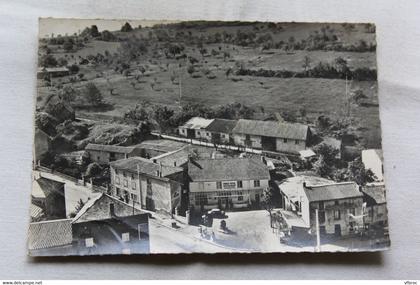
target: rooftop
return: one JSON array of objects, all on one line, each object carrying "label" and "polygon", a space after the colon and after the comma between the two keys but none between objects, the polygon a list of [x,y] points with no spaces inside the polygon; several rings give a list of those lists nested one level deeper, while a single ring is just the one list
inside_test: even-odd
[{"label": "rooftop", "polygon": [[202,129],[206,128],[209,124],[213,122],[213,119],[207,119],[200,117],[194,117],[189,120],[182,126],[183,128],[192,129]]},{"label": "rooftop", "polygon": [[354,182],[343,182],[339,183],[335,183],[331,184],[332,183],[321,185],[306,185],[308,186],[303,188],[309,201],[312,202],[323,201],[344,199],[351,198],[363,197],[363,193],[359,191],[359,186]]},{"label": "rooftop", "polygon": [[59,220],[54,220],[31,223],[29,224],[28,239],[28,248],[31,250],[48,248],[62,246],[71,244],[72,240],[72,232],[71,219],[61,219]]},{"label": "rooftop", "polygon": [[333,183],[335,182],[321,177],[304,175],[298,175],[300,176],[291,177],[284,180],[278,183],[277,183],[280,189],[288,198],[290,200],[294,202],[299,201],[301,196],[305,195],[303,188],[303,183],[305,182],[309,185],[324,185],[329,183]]},{"label": "rooftop", "polygon": [[385,186],[382,182],[381,184],[369,184],[365,186],[362,187],[362,192],[366,195],[368,196],[375,201],[376,204],[382,204],[386,203],[386,195]]},{"label": "rooftop", "polygon": [[206,128],[207,131],[221,133],[231,133],[233,129],[236,125],[237,121],[236,120],[218,119],[214,119]]},{"label": "rooftop", "polygon": [[144,141],[137,145],[136,146],[140,148],[145,149],[153,150],[163,152],[169,152],[174,151],[181,148],[187,144],[184,144],[186,143],[169,140],[157,139],[159,140],[148,140]]},{"label": "rooftop", "polygon": [[34,181],[33,182],[32,190],[31,195],[35,198],[45,198],[52,193],[55,193],[59,195],[64,195],[64,183],[41,177]]},{"label": "rooftop", "polygon": [[147,174],[152,176],[156,176],[156,172],[162,168],[162,174],[161,172],[162,177],[165,177],[175,173],[182,172],[183,170],[182,168],[169,166],[165,165],[160,166],[159,164],[147,159],[139,157],[130,157],[132,158],[118,160],[110,163],[111,166],[116,169],[125,170],[137,173],[138,170],[140,173]]},{"label": "rooftop", "polygon": [[272,137],[293,139],[300,140],[306,140],[308,133],[308,126],[306,125],[295,123],[290,123],[271,121],[264,121],[252,120],[240,119],[235,126],[232,131],[234,133],[248,134],[252,135]]},{"label": "rooftop", "polygon": [[114,204],[114,212],[117,217],[123,217],[135,215],[143,213],[143,212],[137,209],[133,209],[133,206],[126,203],[116,198],[103,193],[92,199],[88,200],[82,208],[73,219],[71,223],[80,223],[92,221],[104,220],[113,218],[110,211],[110,204]]},{"label": "rooftop", "polygon": [[110,145],[106,145],[89,143],[86,147],[85,150],[103,151],[107,152],[122,153],[127,154],[133,151],[136,147],[137,146],[124,146]]},{"label": "rooftop", "polygon": [[188,163],[188,174],[192,181],[225,181],[240,180],[263,179],[269,179],[270,177],[268,167],[259,158],[222,158],[220,159],[210,159],[194,160]]}]

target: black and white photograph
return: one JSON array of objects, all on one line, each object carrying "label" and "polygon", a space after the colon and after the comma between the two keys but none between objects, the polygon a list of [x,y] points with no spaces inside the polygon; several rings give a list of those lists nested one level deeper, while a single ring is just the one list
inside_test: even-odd
[{"label": "black and white photograph", "polygon": [[379,108],[376,27],[374,23],[201,21],[102,20],[41,18],[39,24],[36,97],[34,101],[34,135],[28,252],[30,256],[102,255],[107,254],[331,252],[383,251],[390,248],[386,189]]}]

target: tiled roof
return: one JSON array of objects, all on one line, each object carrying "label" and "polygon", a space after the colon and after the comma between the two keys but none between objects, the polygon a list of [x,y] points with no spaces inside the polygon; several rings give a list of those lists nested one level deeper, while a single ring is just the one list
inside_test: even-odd
[{"label": "tiled roof", "polygon": [[29,224],[28,239],[28,248],[31,250],[38,249],[42,249],[60,246],[67,245],[71,244],[72,240],[72,230],[71,219],[62,219],[60,220],[54,220],[38,222]]},{"label": "tiled roof", "polygon": [[212,159],[194,160],[188,163],[188,174],[192,181],[218,181],[241,180],[264,179],[270,179],[268,167],[258,158],[222,158],[220,159]]},{"label": "tiled roof", "polygon": [[165,165],[160,166],[159,164],[147,159],[139,157],[130,157],[132,158],[118,160],[110,163],[111,166],[116,169],[125,170],[136,173],[139,171],[140,173],[147,174],[152,176],[156,176],[157,171],[163,170],[160,176],[165,177],[175,173],[182,172],[184,169],[177,167],[173,167]]},{"label": "tiled roof", "polygon": [[213,122],[213,119],[207,119],[200,117],[194,117],[189,120],[182,126],[183,128],[192,129],[202,129],[206,128],[209,124]]},{"label": "tiled roof", "polygon": [[237,122],[236,120],[218,119],[214,119],[213,122],[212,122],[205,128],[207,131],[221,133],[231,133],[233,128],[235,127]]},{"label": "tiled roof", "polygon": [[106,145],[89,143],[86,147],[85,150],[103,151],[106,152],[122,153],[127,154],[131,152],[135,149],[135,146],[124,146],[110,145]]},{"label": "tiled roof", "polygon": [[333,184],[335,182],[321,177],[304,175],[300,175],[298,176],[291,177],[277,183],[281,192],[291,200],[295,202],[300,200],[300,196],[305,195],[303,188],[304,181],[308,185],[324,185],[329,183]]},{"label": "tiled roof", "polygon": [[385,186],[382,182],[381,184],[373,184],[367,185],[362,187],[362,192],[366,195],[373,199],[376,203],[377,204],[382,204],[386,203],[386,195]]},{"label": "tiled roof", "polygon": [[320,185],[315,185],[315,186],[307,184],[307,187],[303,188],[310,202],[323,201],[343,199],[352,198],[363,197],[363,193],[359,191],[359,186],[354,182],[343,182],[339,183]]},{"label": "tiled roof", "polygon": [[185,143],[181,142],[174,141],[168,140],[159,139],[157,140],[148,140],[144,141],[137,145],[136,146],[136,147],[149,150],[153,150],[161,152],[169,152],[177,150],[186,145]]},{"label": "tiled roof", "polygon": [[43,209],[40,207],[31,203],[30,208],[30,214],[31,218],[36,219],[37,219],[43,215],[44,213],[43,214]]},{"label": "tiled roof", "polygon": [[34,198],[45,198],[52,193],[60,195],[64,195],[64,183],[41,177],[33,182],[32,192],[31,193]]},{"label": "tiled roof", "polygon": [[106,194],[102,193],[96,197],[87,201],[85,205],[79,211],[73,219],[72,223],[79,223],[93,221],[110,219],[114,217],[112,217],[110,211],[110,203],[114,204],[114,212],[116,216],[121,217],[130,216],[134,214],[139,214],[143,213],[139,210],[135,208],[133,212],[133,206],[126,203],[116,198]]},{"label": "tiled roof", "polygon": [[232,133],[236,133],[272,137],[293,139],[302,140],[306,140],[308,132],[308,126],[306,125],[295,123],[288,123],[272,121],[263,121],[253,120],[239,119],[235,127],[233,128]]}]

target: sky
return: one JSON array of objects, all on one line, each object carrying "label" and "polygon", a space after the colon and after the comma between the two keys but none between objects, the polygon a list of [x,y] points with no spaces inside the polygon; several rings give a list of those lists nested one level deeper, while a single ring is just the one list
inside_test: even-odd
[{"label": "sky", "polygon": [[68,34],[69,35],[83,31],[86,27],[90,27],[92,25],[96,25],[99,31],[108,30],[112,31],[119,30],[125,22],[129,22],[132,27],[138,27],[139,24],[143,27],[152,26],[155,24],[166,23],[171,23],[176,21],[138,20],[113,20],[109,19],[105,20],[101,19],[85,19],[43,18],[39,18],[39,36],[42,37],[51,36],[52,32],[55,36],[59,34],[64,35]]}]

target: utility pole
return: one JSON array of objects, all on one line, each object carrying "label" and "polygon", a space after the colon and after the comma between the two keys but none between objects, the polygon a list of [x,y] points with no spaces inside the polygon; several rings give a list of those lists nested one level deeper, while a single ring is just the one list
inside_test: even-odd
[{"label": "utility pole", "polygon": [[320,252],[321,250],[320,237],[319,220],[319,216],[318,209],[315,209],[316,228],[316,239],[317,241],[316,252]]},{"label": "utility pole", "polygon": [[[142,189],[140,177],[140,168],[138,163],[137,166],[137,174],[138,178],[139,190],[139,196],[140,202],[139,204],[141,209],[143,209],[143,207],[142,200],[143,202],[142,195]],[[134,209],[133,210],[134,212]]]}]

